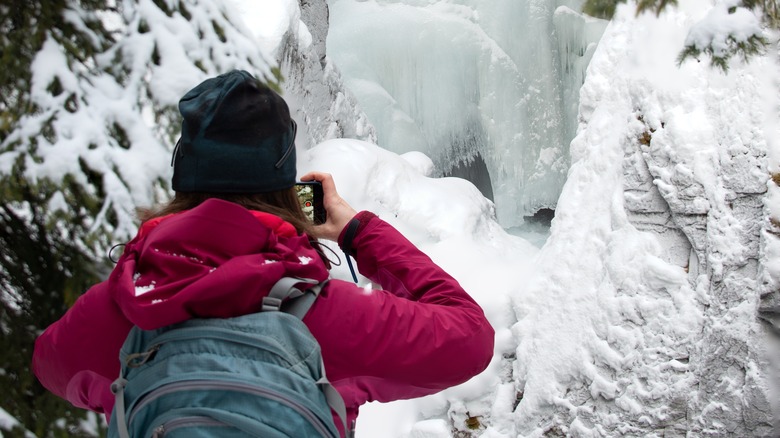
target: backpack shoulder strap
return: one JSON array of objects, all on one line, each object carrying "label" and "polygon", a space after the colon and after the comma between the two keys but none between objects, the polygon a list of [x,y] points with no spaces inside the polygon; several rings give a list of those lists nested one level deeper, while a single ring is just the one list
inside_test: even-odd
[{"label": "backpack shoulder strap", "polygon": [[328,280],[325,280],[324,282],[317,284],[310,288],[304,291],[304,295],[290,301],[288,305],[282,307],[282,311],[286,312],[303,320],[303,318],[314,303],[318,297],[323,287],[327,284]]},{"label": "backpack shoulder strap", "polygon": [[[262,307],[261,311],[282,311],[302,319],[311,307],[321,291],[329,280],[321,282],[311,279],[291,277],[283,277],[274,285],[268,295],[263,298]],[[302,290],[295,286],[302,283],[312,287]]]},{"label": "backpack shoulder strap", "polygon": [[[330,281],[317,282],[316,280],[291,277],[283,277],[273,286],[268,296],[263,299],[262,311],[282,311],[302,319],[314,303],[322,289]],[[346,419],[346,406],[340,394],[330,383],[326,377],[324,364],[322,361],[320,365],[322,376],[316,383],[321,389],[329,406],[338,416],[347,437],[351,437],[351,431],[347,428]],[[312,286],[302,291],[296,287],[300,282]]]}]

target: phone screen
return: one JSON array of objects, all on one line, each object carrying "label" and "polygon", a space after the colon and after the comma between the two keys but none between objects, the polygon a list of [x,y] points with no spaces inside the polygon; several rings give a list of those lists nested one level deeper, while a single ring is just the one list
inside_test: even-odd
[{"label": "phone screen", "polygon": [[301,207],[303,211],[310,221],[316,224],[323,224],[326,220],[326,214],[323,203],[323,193],[321,183],[314,181],[309,182],[299,182],[295,184],[296,191]]}]

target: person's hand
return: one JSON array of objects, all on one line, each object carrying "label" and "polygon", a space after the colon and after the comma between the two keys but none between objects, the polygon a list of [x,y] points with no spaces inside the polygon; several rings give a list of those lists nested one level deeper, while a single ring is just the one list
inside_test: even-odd
[{"label": "person's hand", "polygon": [[301,177],[301,181],[318,181],[322,184],[323,192],[323,202],[327,215],[326,222],[320,225],[314,227],[318,234],[322,237],[329,240],[336,241],[344,228],[357,213],[337,192],[334,181],[331,175],[327,173],[317,172],[311,172]]}]

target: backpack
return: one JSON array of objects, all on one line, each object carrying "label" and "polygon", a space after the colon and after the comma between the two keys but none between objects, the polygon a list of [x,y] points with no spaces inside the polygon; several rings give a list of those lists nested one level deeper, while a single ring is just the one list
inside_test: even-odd
[{"label": "backpack", "polygon": [[[108,438],[243,437],[340,437],[331,413],[331,408],[338,414],[347,434],[345,405],[339,394],[326,380],[319,345],[301,320],[311,306],[326,282],[318,284],[313,280],[285,277],[278,281],[264,301],[261,312],[232,318],[196,319],[149,331],[133,327],[120,352],[121,374],[111,387],[116,397],[108,432]],[[301,283],[315,286],[304,291],[294,287]]]}]

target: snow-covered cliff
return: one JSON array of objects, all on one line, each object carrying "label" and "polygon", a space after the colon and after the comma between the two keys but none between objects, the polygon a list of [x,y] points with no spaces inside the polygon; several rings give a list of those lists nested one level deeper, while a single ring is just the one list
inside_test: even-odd
[{"label": "snow-covered cliff", "polygon": [[769,350],[776,337],[760,319],[759,308],[769,309],[776,302],[776,237],[767,212],[767,187],[778,190],[770,180],[770,164],[777,159],[778,87],[770,72],[778,70],[775,56],[754,59],[749,65],[734,63],[728,76],[694,60],[677,67],[675,57],[689,28],[711,6],[693,0],[660,15],[635,17],[633,7],[622,7],[608,27],[593,58],[581,94],[580,129],[571,146],[572,165],[558,205],[550,239],[539,255],[540,274],[514,299],[520,319],[514,329],[519,342],[516,378],[524,395],[514,413],[516,432],[522,436],[554,431],[579,436],[777,436],[776,376]]},{"label": "snow-covered cliff", "polygon": [[[564,144],[496,156],[493,163],[521,169],[502,180],[506,185],[546,164],[570,162],[571,168],[556,167],[556,188],[542,187],[558,206],[549,239],[540,250],[497,226],[494,206],[464,180],[432,178],[435,160],[412,152],[400,156],[359,141],[322,141],[342,137],[376,141],[377,135],[327,55],[328,9],[326,0],[249,1],[266,21],[259,27],[241,26],[235,9],[215,0],[188,0],[175,10],[163,11],[165,2],[126,0],[116,45],[95,59],[98,74],[81,64],[68,64],[64,48],[48,41],[33,63],[33,101],[43,110],[29,116],[4,145],[0,173],[14,172],[20,156],[28,162],[25,177],[71,178],[103,197],[85,223],[88,231],[104,226],[116,239],[132,236],[136,227],[134,208],[167,196],[170,151],[177,134],[175,105],[180,95],[206,77],[237,67],[284,78],[281,86],[299,124],[299,169],[332,170],[344,195],[357,208],[372,209],[391,222],[456,277],[485,309],[497,332],[495,359],[486,372],[468,383],[409,405],[414,408],[384,416],[410,437],[627,436],[780,436],[778,329],[780,308],[780,126],[776,52],[754,59],[750,65],[733,64],[728,76],[692,60],[678,67],[674,59],[690,27],[712,7],[709,0],[679,0],[679,6],[659,16],[636,16],[631,5],[620,8],[597,47],[588,43],[601,28],[567,7],[553,10],[546,0],[473,0],[482,14],[468,8],[465,1],[408,0],[412,4],[429,8],[427,18],[446,16],[449,34],[458,34],[458,25],[468,26],[470,36],[482,35],[478,22],[491,30],[491,38],[470,39],[468,52],[480,55],[456,59],[462,67],[488,53],[507,61],[500,46],[482,47],[484,41],[511,41],[509,52],[536,53],[520,44],[512,32],[535,12],[545,17],[534,23],[546,33],[554,26],[560,47],[543,53],[557,53],[577,87],[585,64],[593,56],[579,98],[578,120],[570,120],[570,108],[557,109],[549,127],[524,92],[486,92],[487,101],[506,122],[516,105],[509,97],[521,95],[523,116],[532,117],[539,138],[568,138],[556,130],[578,125],[568,159]],[[540,91],[572,103],[573,90],[533,76]],[[50,212],[71,209],[60,190],[46,204]],[[399,4],[391,0],[339,1],[340,5],[365,3],[377,12],[377,4]],[[494,134],[520,138],[530,133],[511,131],[509,122]],[[371,438],[387,431],[363,426]],[[507,63],[507,72],[532,66]],[[574,5],[579,1],[557,0],[555,6]],[[0,409],[0,426],[12,422]],[[406,17],[426,28],[418,15]]]},{"label": "snow-covered cliff", "polygon": [[282,86],[283,94],[299,126],[296,144],[299,150],[306,150],[323,141],[334,138],[350,138],[377,142],[374,129],[350,92],[346,91],[339,71],[326,55],[326,40],[328,32],[328,6],[325,0],[283,0],[272,7],[251,2],[238,2],[238,8],[248,8],[247,24],[260,42],[273,56],[283,78]]},{"label": "snow-covered cliff", "polygon": [[[632,6],[621,6],[595,51],[580,97],[578,134],[571,144],[571,166],[559,200],[549,240],[534,259],[533,274],[518,280],[511,293],[517,321],[512,327],[516,348],[514,354],[505,354],[501,363],[513,362],[513,372],[491,370],[502,378],[482,379],[496,386],[488,397],[481,391],[456,390],[443,395],[446,413],[421,403],[421,418],[446,420],[449,426],[423,421],[412,428],[412,436],[595,436],[777,436],[778,399],[771,346],[777,339],[765,321],[778,312],[778,220],[780,213],[777,184],[770,181],[778,159],[778,86],[768,71],[777,71],[776,56],[757,57],[748,66],[735,61],[727,75],[693,60],[678,66],[675,59],[689,30],[712,6],[708,1],[688,0],[658,16],[636,14]],[[409,2],[423,7],[437,2]]]}]

